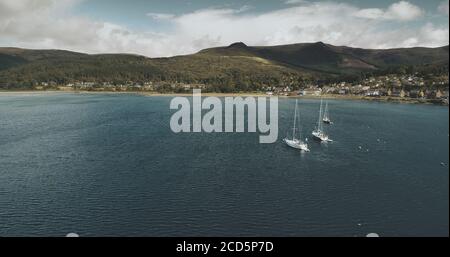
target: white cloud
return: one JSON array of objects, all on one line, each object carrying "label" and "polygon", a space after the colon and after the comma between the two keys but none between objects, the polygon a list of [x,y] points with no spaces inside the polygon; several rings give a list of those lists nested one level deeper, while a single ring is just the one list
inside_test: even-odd
[{"label": "white cloud", "polygon": [[[423,34],[417,39],[417,34],[422,28],[418,27],[409,29],[402,27],[395,29],[382,29],[384,22],[390,22],[394,17],[403,21],[413,16],[406,17],[400,10],[402,6],[408,6],[401,2],[397,5],[393,5],[381,13],[385,18],[378,20],[355,17],[362,10],[352,5],[327,2],[320,2],[302,6],[297,6],[256,15],[236,15],[230,10],[207,9],[180,16],[173,21],[177,30],[175,34],[181,37],[190,37],[199,39],[206,38],[209,44],[216,46],[221,45],[226,45],[233,42],[243,41],[251,45],[267,45],[322,41],[334,44],[360,47],[377,48],[411,46],[413,37],[417,45],[430,46],[437,46],[448,44],[448,40],[441,37],[434,37],[435,42]],[[445,37],[448,33],[448,28],[441,28],[433,27],[431,32],[441,34]],[[366,10],[366,15],[379,16],[377,9]]]},{"label": "white cloud", "polygon": [[242,13],[250,10],[254,8],[254,7],[249,5],[245,5],[240,8],[236,10],[236,13]]},{"label": "white cloud", "polygon": [[418,7],[408,2],[404,1],[400,1],[400,2],[392,4],[388,9],[386,13],[386,17],[388,18],[402,20],[406,21],[413,20],[423,15],[423,10],[422,10]]},{"label": "white cloud", "polygon": [[[361,9],[353,5],[333,2],[318,2],[305,5],[293,5],[283,9],[259,13],[244,12],[247,8],[232,9],[216,8],[204,9],[179,15],[163,13],[147,13],[150,18],[170,23],[170,28],[163,33],[155,33],[152,29],[137,31],[121,25],[70,14],[71,8],[80,0],[0,0],[0,45],[4,45],[33,48],[56,48],[93,53],[118,52],[136,53],[154,57],[193,53],[204,48],[227,45],[236,42],[242,41],[250,45],[268,45],[323,41],[332,44],[368,48],[381,48],[423,46],[440,46],[448,44],[449,31],[448,26],[430,24],[409,26],[408,21],[422,13],[406,2],[400,2],[384,9]],[[388,26],[398,20],[403,21],[395,26]]]},{"label": "white cloud", "polygon": [[395,3],[390,6],[385,10],[377,8],[362,9],[356,12],[354,16],[361,18],[373,19],[382,20],[390,20],[409,21],[414,20],[424,15],[424,11],[420,8],[410,3],[405,1],[399,1],[401,2]]},{"label": "white cloud", "polygon": [[95,38],[103,23],[95,22],[83,17],[67,16],[67,10],[80,1],[74,0],[44,0],[40,1],[26,0],[0,0],[0,33],[2,36],[1,41],[5,41],[8,39],[13,42],[20,44],[36,44],[36,46],[44,48],[51,45],[56,42],[64,43],[69,46],[79,44],[83,45],[86,44],[86,38]]},{"label": "white cloud", "polygon": [[445,0],[447,1],[444,1],[439,5],[438,10],[439,12],[448,16],[449,16],[449,0]]},{"label": "white cloud", "polygon": [[292,5],[300,4],[304,3],[308,3],[308,1],[304,0],[286,0],[285,3],[285,4]]},{"label": "white cloud", "polygon": [[370,19],[381,19],[385,17],[385,11],[381,10],[383,9],[375,8],[370,8],[366,9],[363,9],[356,12],[354,14],[355,17]]},{"label": "white cloud", "polygon": [[147,13],[146,15],[151,18],[157,20],[169,20],[175,17],[175,15],[174,14],[164,13]]}]

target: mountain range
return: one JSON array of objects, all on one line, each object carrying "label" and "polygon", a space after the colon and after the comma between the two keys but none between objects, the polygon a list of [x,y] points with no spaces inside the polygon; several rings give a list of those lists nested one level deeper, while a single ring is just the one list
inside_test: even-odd
[{"label": "mountain range", "polygon": [[390,70],[403,68],[448,70],[449,58],[449,46],[432,48],[366,49],[338,46],[317,42],[275,46],[254,47],[248,46],[243,43],[235,43],[230,46],[206,49],[194,54],[167,58],[149,58],[144,56],[127,54],[99,54],[93,55],[61,50],[33,50],[17,48],[0,48],[0,87],[15,85],[29,86],[32,82],[52,81],[59,83],[65,83],[77,81],[108,82],[147,81],[157,81],[212,84],[227,87],[234,87],[245,84],[244,90],[270,83],[298,83],[304,81],[339,78],[364,74],[386,72]]}]

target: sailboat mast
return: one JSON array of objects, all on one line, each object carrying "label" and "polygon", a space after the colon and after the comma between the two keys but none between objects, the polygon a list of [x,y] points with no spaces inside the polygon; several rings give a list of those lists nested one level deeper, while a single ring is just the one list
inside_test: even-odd
[{"label": "sailboat mast", "polygon": [[302,137],[301,132],[302,132],[301,129],[301,118],[300,111],[298,111],[298,128],[299,132],[298,134],[300,141]]},{"label": "sailboat mast", "polygon": [[296,99],[295,111],[294,115],[294,119],[293,134],[293,140],[295,140],[295,134],[296,124],[297,120],[296,122],[297,116],[297,104],[298,100]]},{"label": "sailboat mast", "polygon": [[322,118],[323,104],[323,99],[321,99],[320,108],[319,117],[318,126],[318,130],[321,131],[322,131],[322,125],[321,127],[322,122]]}]

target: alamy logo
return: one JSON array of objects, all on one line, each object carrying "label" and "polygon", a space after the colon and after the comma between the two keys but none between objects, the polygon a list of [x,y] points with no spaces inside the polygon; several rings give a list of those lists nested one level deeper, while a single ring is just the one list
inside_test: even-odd
[{"label": "alamy logo", "polygon": [[[207,133],[244,133],[242,132],[255,133],[259,130],[260,135],[260,143],[268,144],[277,142],[278,136],[278,97],[246,97],[245,99],[241,97],[224,97],[224,105],[219,97],[201,97],[201,90],[193,90],[192,105],[187,97],[177,97],[173,99],[170,104],[170,110],[179,110],[172,115],[170,122],[171,130],[175,133],[185,133],[194,132],[198,133],[202,132]],[[245,131],[245,118],[247,115],[247,131]],[[201,111],[208,111],[203,116]],[[269,108],[269,115],[266,114]],[[266,105],[269,101],[270,105]]]}]

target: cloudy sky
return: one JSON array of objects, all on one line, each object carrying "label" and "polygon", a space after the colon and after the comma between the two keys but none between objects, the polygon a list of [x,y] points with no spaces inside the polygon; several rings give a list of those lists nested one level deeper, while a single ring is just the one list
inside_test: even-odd
[{"label": "cloudy sky", "polygon": [[368,48],[387,48],[420,46],[437,47],[449,44],[449,0],[410,0],[406,1],[372,0],[201,0],[14,0],[0,0],[0,46],[11,46],[38,49],[64,49],[92,53],[135,53],[153,57],[168,56],[193,53],[204,48],[227,45],[241,41],[249,45],[272,45],[321,41],[332,44]]}]

